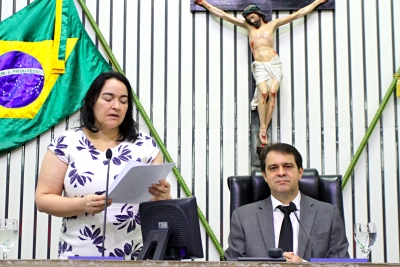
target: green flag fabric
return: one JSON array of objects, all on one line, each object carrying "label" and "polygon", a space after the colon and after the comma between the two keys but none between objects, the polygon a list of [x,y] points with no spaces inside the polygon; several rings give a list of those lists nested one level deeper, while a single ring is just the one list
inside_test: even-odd
[{"label": "green flag fabric", "polygon": [[101,73],[112,69],[93,43],[83,27],[74,4],[73,0],[36,0],[31,4],[0,23],[0,155],[20,146],[30,140],[36,137],[79,109],[83,98],[93,80]]}]

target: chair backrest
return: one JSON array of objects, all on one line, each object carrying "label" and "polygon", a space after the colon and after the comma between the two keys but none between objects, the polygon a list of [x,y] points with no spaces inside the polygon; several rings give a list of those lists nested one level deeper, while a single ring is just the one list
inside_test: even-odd
[{"label": "chair backrest", "polygon": [[[304,194],[315,199],[335,205],[339,208],[343,221],[344,221],[343,201],[341,183],[342,179],[342,175],[319,175],[317,169],[304,169],[303,175],[299,182],[300,191]],[[270,194],[270,189],[268,185],[265,181],[260,170],[254,170],[251,176],[234,176],[228,177],[228,186],[230,190],[230,215],[237,208],[243,205],[255,202],[267,198]]]}]

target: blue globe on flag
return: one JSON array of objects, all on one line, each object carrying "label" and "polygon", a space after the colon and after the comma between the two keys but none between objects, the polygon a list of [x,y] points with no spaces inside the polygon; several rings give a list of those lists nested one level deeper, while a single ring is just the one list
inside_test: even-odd
[{"label": "blue globe on flag", "polygon": [[19,108],[27,106],[36,100],[39,96],[44,86],[44,72],[40,62],[28,54],[18,51],[11,51],[0,56],[0,105],[6,108]]}]

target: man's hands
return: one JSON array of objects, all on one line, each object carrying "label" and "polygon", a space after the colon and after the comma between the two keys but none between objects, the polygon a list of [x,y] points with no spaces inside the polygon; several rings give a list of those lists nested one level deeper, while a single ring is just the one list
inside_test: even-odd
[{"label": "man's hands", "polygon": [[283,255],[287,262],[303,262],[303,259],[302,259],[298,256],[292,252],[284,252]]},{"label": "man's hands", "polygon": [[[106,198],[105,194],[103,195],[96,195],[92,194],[86,196],[82,198],[82,205],[85,213],[93,214],[97,214],[101,212],[105,209],[105,198]],[[112,199],[108,199],[107,207],[108,205],[109,207],[112,203]]]}]

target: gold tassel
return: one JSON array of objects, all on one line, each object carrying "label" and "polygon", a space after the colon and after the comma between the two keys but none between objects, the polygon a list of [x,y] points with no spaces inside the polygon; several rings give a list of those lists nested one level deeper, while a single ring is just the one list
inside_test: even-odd
[{"label": "gold tassel", "polygon": [[396,74],[393,76],[397,78],[396,94],[397,97],[400,97],[400,74]]}]

